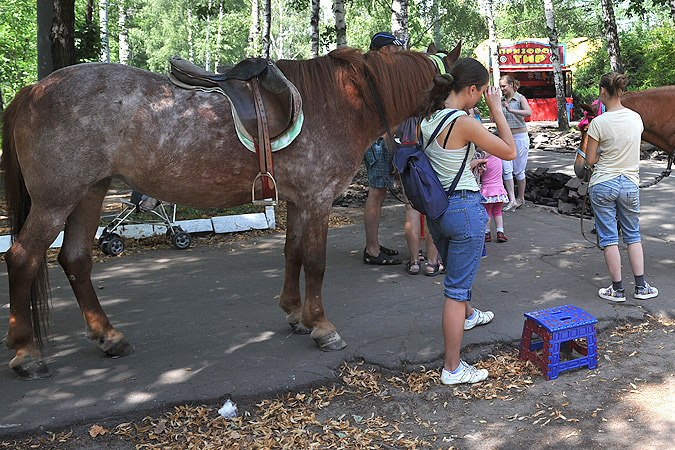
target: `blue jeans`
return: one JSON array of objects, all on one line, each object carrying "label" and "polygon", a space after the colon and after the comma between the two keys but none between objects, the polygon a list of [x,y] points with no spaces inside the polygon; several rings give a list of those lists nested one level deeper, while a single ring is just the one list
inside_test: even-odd
[{"label": "blue jeans", "polygon": [[470,301],[473,282],[479,266],[483,248],[485,235],[485,228],[488,218],[486,210],[481,203],[482,197],[480,192],[461,190],[453,193],[449,198],[449,207],[438,219],[428,220],[428,226],[443,263],[446,268],[445,283],[445,296],[457,301]]},{"label": "blue jeans", "polygon": [[622,175],[608,181],[594,185],[588,189],[595,218],[596,228],[599,239],[599,244],[601,248],[611,245],[618,245],[618,237],[617,218],[621,228],[624,244],[629,244],[640,242],[639,221],[640,206],[639,197],[639,187]]}]

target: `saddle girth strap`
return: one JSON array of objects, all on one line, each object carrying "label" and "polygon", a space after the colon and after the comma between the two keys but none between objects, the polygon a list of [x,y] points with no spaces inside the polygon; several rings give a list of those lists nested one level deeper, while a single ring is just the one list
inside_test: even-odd
[{"label": "saddle girth strap", "polygon": [[253,88],[254,100],[256,110],[258,129],[258,141],[254,142],[259,164],[259,177],[261,178],[263,199],[276,198],[276,189],[274,179],[271,145],[267,118],[259,84],[258,77],[254,76],[251,80]]}]

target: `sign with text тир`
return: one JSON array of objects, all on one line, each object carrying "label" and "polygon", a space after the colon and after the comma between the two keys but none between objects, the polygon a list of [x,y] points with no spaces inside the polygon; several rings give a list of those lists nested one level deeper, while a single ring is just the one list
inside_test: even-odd
[{"label": "sign with text \u0442\u0438\u0440", "polygon": [[[498,50],[499,66],[503,68],[521,69],[526,67],[531,68],[553,67],[550,58],[550,48],[547,43],[532,41],[522,41],[509,46],[500,46]],[[561,66],[565,67],[565,44],[559,44]]]}]

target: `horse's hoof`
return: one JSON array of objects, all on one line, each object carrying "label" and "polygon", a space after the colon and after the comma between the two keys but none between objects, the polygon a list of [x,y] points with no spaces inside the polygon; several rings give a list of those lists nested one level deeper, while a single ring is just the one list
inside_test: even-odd
[{"label": "horse's hoof", "polygon": [[21,380],[29,380],[42,379],[50,377],[52,373],[48,366],[44,363],[42,359],[33,359],[25,363],[13,366],[12,368]]},{"label": "horse's hoof", "polygon": [[323,351],[337,351],[341,350],[347,346],[346,342],[341,338],[337,332],[333,332],[318,338],[313,338],[319,347]]},{"label": "horse's hoof", "polygon": [[289,323],[295,334],[308,334],[312,331],[303,325],[298,321],[298,322]]},{"label": "horse's hoof", "polygon": [[125,340],[123,340],[110,347],[105,349],[104,352],[108,355],[114,357],[123,357],[128,355],[134,352],[135,348],[129,343]]}]

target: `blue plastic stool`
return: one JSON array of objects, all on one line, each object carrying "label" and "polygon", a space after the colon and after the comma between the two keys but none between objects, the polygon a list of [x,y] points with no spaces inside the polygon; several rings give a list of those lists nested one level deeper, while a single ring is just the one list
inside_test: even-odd
[{"label": "blue plastic stool", "polygon": [[[572,305],[563,306],[525,313],[525,322],[520,347],[519,358],[526,361],[530,360],[540,367],[547,380],[556,379],[560,372],[586,366],[590,369],[596,368],[598,359],[596,326],[597,320],[585,311]],[[583,356],[581,357],[560,363],[560,351],[563,344],[567,344],[570,350],[575,350]],[[586,346],[581,345],[575,340],[586,337]],[[542,341],[532,342],[533,333],[540,337]],[[542,350],[542,355],[537,354],[538,350]]]}]

